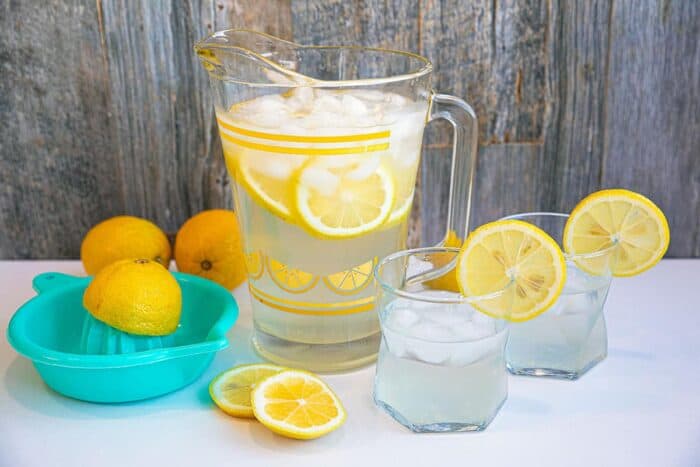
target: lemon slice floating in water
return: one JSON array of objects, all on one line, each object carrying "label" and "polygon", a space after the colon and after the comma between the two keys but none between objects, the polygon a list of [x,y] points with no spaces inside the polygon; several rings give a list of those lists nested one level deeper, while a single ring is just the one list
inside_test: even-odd
[{"label": "lemon slice floating in water", "polygon": [[480,311],[491,316],[512,321],[524,321],[534,318],[548,309],[560,295],[566,279],[566,268],[563,253],[555,241],[546,233],[534,225],[519,220],[502,220],[483,225],[470,233],[458,255],[456,273],[457,281],[462,294],[469,297],[497,294],[495,297],[478,301],[471,304]]},{"label": "lemon slice floating in water", "polygon": [[386,167],[380,165],[370,173],[358,177],[361,168],[351,165],[344,167],[323,167],[319,164],[309,164],[302,171],[297,181],[295,192],[295,206],[301,223],[311,234],[324,238],[347,238],[359,236],[372,231],[383,225],[388,218],[394,203],[395,189],[391,173]]},{"label": "lemon slice floating in water", "polygon": [[[609,264],[614,276],[630,276],[638,274],[654,266],[664,255],[669,245],[670,235],[668,223],[663,213],[652,201],[640,194],[625,189],[608,189],[593,193],[582,200],[571,213],[564,230],[563,245],[567,253],[579,255],[601,251],[615,245]],[[599,267],[593,261],[579,260],[576,265],[589,272],[595,273]]]}]

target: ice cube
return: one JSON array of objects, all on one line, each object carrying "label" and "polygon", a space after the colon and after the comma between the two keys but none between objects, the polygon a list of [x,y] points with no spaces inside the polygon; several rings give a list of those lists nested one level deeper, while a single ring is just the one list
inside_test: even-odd
[{"label": "ice cube", "polygon": [[466,325],[470,325],[471,317],[471,312],[460,308],[456,306],[448,305],[441,308],[430,313],[428,313],[427,318],[432,321],[443,326]]},{"label": "ice cube", "polygon": [[390,352],[395,356],[399,358],[404,358],[408,356],[408,350],[407,338],[400,333],[395,331],[385,326],[382,333],[389,352]]},{"label": "ice cube", "polygon": [[284,99],[279,95],[267,95],[269,96],[264,96],[249,102],[246,111],[252,113],[256,114],[273,113],[282,115],[287,114],[289,110]]},{"label": "ice cube", "polygon": [[481,312],[475,311],[472,316],[472,323],[473,327],[482,337],[486,337],[492,335],[496,332],[496,327],[497,321],[493,318]]},{"label": "ice cube", "polygon": [[406,332],[421,319],[416,312],[409,308],[399,307],[392,307],[387,310],[388,315],[387,320],[387,325],[396,330],[402,332]]},{"label": "ice cube", "polygon": [[445,364],[450,358],[452,344],[440,342],[432,342],[416,339],[410,339],[406,341],[407,347],[406,351],[408,356],[425,363],[434,364]]},{"label": "ice cube", "polygon": [[358,164],[356,168],[347,173],[346,177],[351,180],[360,181],[365,179],[374,174],[379,166],[380,162],[380,158],[377,156],[368,156],[370,157],[365,157],[363,161]]},{"label": "ice cube", "polygon": [[350,115],[358,117],[361,116],[368,116],[368,108],[361,100],[356,98],[349,94],[344,94],[342,100],[342,105],[344,112]]},{"label": "ice cube", "polygon": [[287,100],[287,105],[295,112],[301,112],[308,113],[313,109],[314,103],[314,92],[313,88],[307,87],[298,87],[293,90],[290,96]]},{"label": "ice cube", "polygon": [[339,177],[324,168],[316,167],[308,167],[301,173],[300,180],[301,184],[317,191],[324,196],[330,196],[334,194],[338,188],[340,181]]},{"label": "ice cube", "polygon": [[490,355],[500,352],[501,348],[505,343],[505,333],[502,332],[486,338],[476,340],[466,343],[455,344],[449,363],[452,366],[463,366],[472,364]]},{"label": "ice cube", "polygon": [[339,114],[343,112],[343,107],[340,98],[334,96],[329,94],[323,94],[314,101],[313,108],[313,114],[322,113],[328,113]]}]

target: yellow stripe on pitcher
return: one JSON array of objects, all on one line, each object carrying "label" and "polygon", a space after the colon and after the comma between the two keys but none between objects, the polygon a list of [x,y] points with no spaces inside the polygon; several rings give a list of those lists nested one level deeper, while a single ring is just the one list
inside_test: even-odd
[{"label": "yellow stripe on pitcher", "polygon": [[361,299],[346,302],[326,303],[319,303],[296,301],[273,296],[266,293],[249,283],[249,289],[252,296],[261,303],[272,308],[285,312],[304,315],[327,316],[345,315],[370,311],[374,308],[374,297],[368,297]]},{"label": "yellow stripe on pitcher", "polygon": [[345,155],[384,151],[389,149],[389,143],[370,144],[361,146],[340,147],[328,148],[309,148],[297,147],[279,146],[264,144],[238,138],[224,132],[220,132],[221,136],[226,140],[243,147],[256,150],[272,153],[299,155],[314,155],[318,156],[331,155]]},{"label": "yellow stripe on pitcher", "polygon": [[391,131],[387,130],[361,134],[341,135],[324,135],[320,136],[302,135],[279,134],[257,131],[235,126],[217,117],[217,121],[220,126],[232,132],[245,136],[273,141],[277,141],[297,143],[342,143],[362,141],[368,141],[378,139],[388,139]]}]

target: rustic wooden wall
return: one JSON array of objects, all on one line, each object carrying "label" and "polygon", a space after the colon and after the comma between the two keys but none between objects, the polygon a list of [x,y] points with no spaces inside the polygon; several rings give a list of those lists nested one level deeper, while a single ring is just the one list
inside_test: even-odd
[{"label": "rustic wooden wall", "polygon": [[[82,236],[92,224],[113,214],[126,213],[148,217],[172,233],[190,215],[205,208],[231,205],[230,192],[214,124],[207,79],[192,53],[192,42],[212,31],[232,27],[250,27],[304,43],[355,43],[411,50],[430,57],[436,67],[435,88],[468,99],[479,113],[481,146],[474,206],[476,223],[522,210],[568,210],[586,193],[602,187],[622,186],[648,194],[668,215],[673,233],[669,256],[700,256],[700,3],[693,0],[310,0],[47,0],[40,2],[2,0],[0,6],[0,258],[77,257]],[[431,242],[441,236],[450,141],[447,126],[435,123],[428,131],[421,181],[422,189],[413,241]]]}]

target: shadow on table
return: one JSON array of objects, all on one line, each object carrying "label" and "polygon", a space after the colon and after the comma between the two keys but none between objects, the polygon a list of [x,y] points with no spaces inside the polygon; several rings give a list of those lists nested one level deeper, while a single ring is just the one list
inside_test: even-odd
[{"label": "shadow on table", "polygon": [[30,410],[54,417],[75,419],[108,418],[126,418],[167,411],[187,411],[212,410],[214,406],[208,392],[208,385],[212,378],[222,371],[240,363],[261,361],[250,345],[250,329],[237,329],[229,334],[231,346],[217,354],[212,364],[198,379],[188,386],[172,393],[146,400],[126,403],[110,404],[91,403],[69,398],[53,391],[43,381],[29,360],[18,356],[12,361],[3,377],[3,381],[9,395],[20,404]]}]

